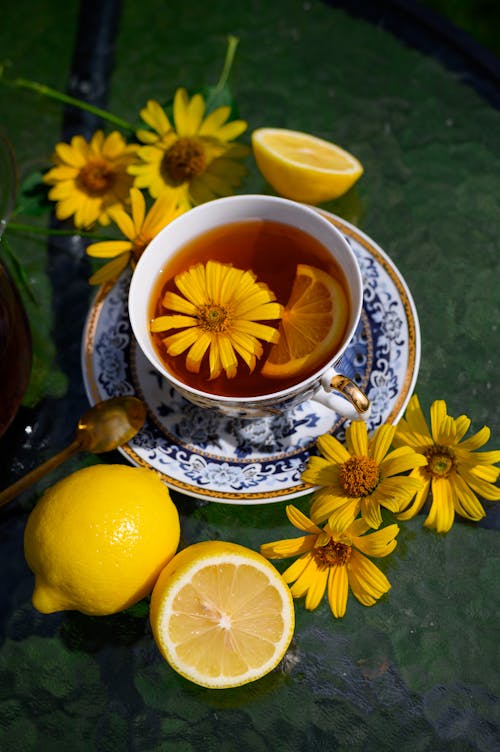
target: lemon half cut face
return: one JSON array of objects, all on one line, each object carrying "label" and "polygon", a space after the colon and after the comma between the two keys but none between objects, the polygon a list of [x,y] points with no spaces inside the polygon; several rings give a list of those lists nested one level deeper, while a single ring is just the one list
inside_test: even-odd
[{"label": "lemon half cut face", "polygon": [[292,639],[294,628],[294,606],[290,591],[276,568],[259,553],[237,544],[219,541],[207,541],[189,546],[174,557],[161,574],[152,594],[150,618],[154,637],[161,653],[174,670],[193,682],[209,688],[225,688],[238,686],[255,680],[270,672],[282,659]]}]

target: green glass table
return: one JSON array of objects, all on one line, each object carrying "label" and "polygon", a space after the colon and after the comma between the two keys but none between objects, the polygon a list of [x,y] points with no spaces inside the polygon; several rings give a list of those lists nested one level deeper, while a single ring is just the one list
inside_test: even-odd
[{"label": "green glass table", "polygon": [[[446,37],[407,15],[396,24],[391,2],[383,4],[385,16],[377,16],[369,4],[289,0],[245,3],[153,0],[59,5],[18,0],[3,10],[0,43],[8,77],[32,79],[80,97],[133,122],[149,97],[167,101],[180,85],[192,90],[217,81],[229,33],[240,39],[230,85],[240,116],[248,122],[248,133],[260,126],[277,126],[314,133],[346,148],[362,161],[366,173],[349,193],[323,207],[368,235],[381,246],[406,281],[416,305],[421,333],[421,360],[415,389],[426,412],[433,399],[446,399],[451,415],[469,414],[474,431],[487,424],[492,431],[491,449],[499,447],[500,401],[498,382],[498,238],[500,234],[500,124],[498,79],[494,65],[481,65],[471,51],[455,46],[448,65]],[[500,745],[498,625],[498,505],[485,502],[486,518],[476,525],[457,520],[449,534],[441,537],[422,528],[423,516],[401,525],[397,550],[382,566],[393,586],[387,597],[370,609],[350,598],[346,617],[335,621],[325,602],[313,613],[296,601],[296,633],[285,659],[276,670],[259,681],[233,690],[208,690],[181,679],[162,659],[151,636],[146,604],[130,612],[100,618],[69,612],[45,616],[31,606],[33,579],[23,557],[23,530],[30,511],[46,487],[77,468],[97,462],[127,462],[120,453],[103,456],[80,455],[0,511],[0,749],[5,750],[278,750],[497,750]],[[83,328],[95,292],[87,284],[90,268],[82,239],[11,232],[9,242],[26,273],[30,294],[23,293],[33,332],[34,366],[25,404],[0,442],[0,488],[5,486],[70,442],[76,421],[88,404],[80,360]],[[99,121],[25,89],[0,86],[2,128],[14,147],[21,181],[47,166],[54,143],[77,132],[90,135]],[[181,515],[182,545],[211,538],[230,540],[257,549],[265,542],[294,535],[284,515],[285,502],[236,506],[171,492]],[[241,192],[271,193],[251,159]],[[35,228],[47,226],[47,214],[29,218]],[[307,512],[307,495],[296,502]]]}]

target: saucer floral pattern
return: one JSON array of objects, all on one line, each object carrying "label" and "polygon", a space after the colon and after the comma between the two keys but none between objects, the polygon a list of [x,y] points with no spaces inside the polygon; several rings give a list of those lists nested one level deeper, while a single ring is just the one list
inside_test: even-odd
[{"label": "saucer floral pattern", "polygon": [[[121,394],[136,394],[148,405],[148,418],[144,427],[121,451],[131,463],[151,467],[158,471],[170,487],[198,498],[236,504],[255,504],[295,498],[310,493],[311,489],[302,482],[301,475],[309,456],[316,452],[315,443],[319,435],[330,432],[342,441],[345,435],[344,419],[310,398],[281,414],[248,420],[225,416],[216,411],[196,406],[186,401],[153,370],[133,340],[127,312],[127,301],[130,272],[126,270],[108,294],[101,289],[90,309],[82,342],[82,366],[87,393],[91,403]],[[367,430],[372,431],[384,422],[394,422],[403,414],[417,377],[420,353],[420,336],[417,316],[411,295],[399,272],[387,255],[368,237],[341,219],[328,214],[328,218],[342,231],[357,257],[363,278],[364,294],[362,319],[338,368],[367,392],[372,405]]]}]

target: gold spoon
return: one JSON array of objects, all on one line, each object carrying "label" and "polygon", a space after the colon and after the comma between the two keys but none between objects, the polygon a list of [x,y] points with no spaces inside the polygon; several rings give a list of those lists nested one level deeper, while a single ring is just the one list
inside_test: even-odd
[{"label": "gold spoon", "polygon": [[54,456],[31,471],[0,493],[0,507],[6,504],[50,471],[54,469],[79,451],[86,451],[94,453],[99,453],[111,451],[128,442],[140,429],[145,421],[146,409],[143,401],[131,396],[123,396],[109,399],[96,404],[80,417],[78,422],[75,437],[71,444]]}]

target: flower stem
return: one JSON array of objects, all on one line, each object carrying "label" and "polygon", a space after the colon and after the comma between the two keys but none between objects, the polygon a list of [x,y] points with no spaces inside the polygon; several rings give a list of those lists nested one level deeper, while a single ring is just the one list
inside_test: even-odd
[{"label": "flower stem", "polygon": [[73,236],[77,235],[83,237],[91,238],[97,241],[105,241],[113,239],[109,236],[99,236],[92,232],[82,231],[75,228],[66,230],[62,229],[43,228],[41,227],[9,222],[6,229],[8,231],[12,231],[22,233],[28,233],[47,236]]},{"label": "flower stem", "polygon": [[28,89],[63,103],[71,105],[90,112],[102,119],[107,121],[120,128],[131,131],[135,130],[134,126],[124,120],[113,115],[113,114],[85,102],[79,99],[67,95],[40,83],[22,78],[16,78],[11,84],[15,86]]},{"label": "flower stem", "polygon": [[215,87],[216,92],[222,90],[227,83],[233,63],[237,47],[239,43],[239,38],[229,34],[225,59],[222,71],[218,81]]}]

